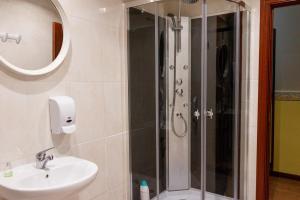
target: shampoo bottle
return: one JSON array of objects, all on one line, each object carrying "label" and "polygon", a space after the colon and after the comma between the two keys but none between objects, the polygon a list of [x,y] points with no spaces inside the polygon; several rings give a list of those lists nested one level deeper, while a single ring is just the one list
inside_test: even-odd
[{"label": "shampoo bottle", "polygon": [[150,200],[150,197],[149,188],[146,180],[142,180],[140,184],[140,199],[143,200]]}]

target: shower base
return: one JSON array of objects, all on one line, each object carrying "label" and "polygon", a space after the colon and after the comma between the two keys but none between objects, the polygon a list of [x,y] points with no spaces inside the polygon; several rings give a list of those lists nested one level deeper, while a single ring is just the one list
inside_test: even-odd
[{"label": "shower base", "polygon": [[[159,200],[201,200],[201,191],[197,189],[189,189],[191,190],[177,191],[170,191],[172,192],[166,191],[162,192],[159,197]],[[230,200],[233,198],[226,197],[219,195],[207,192],[206,195],[206,200]],[[156,197],[151,200],[157,200],[157,198]]]}]

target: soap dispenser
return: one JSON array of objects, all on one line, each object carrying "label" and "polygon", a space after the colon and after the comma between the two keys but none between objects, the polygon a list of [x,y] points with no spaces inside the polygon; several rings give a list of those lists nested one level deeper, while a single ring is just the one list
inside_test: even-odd
[{"label": "soap dispenser", "polygon": [[71,97],[65,96],[57,96],[55,97],[50,97],[49,102],[50,121],[51,133],[54,134],[71,134],[76,130],[76,126],[75,121],[76,123],[75,114],[75,102]]}]

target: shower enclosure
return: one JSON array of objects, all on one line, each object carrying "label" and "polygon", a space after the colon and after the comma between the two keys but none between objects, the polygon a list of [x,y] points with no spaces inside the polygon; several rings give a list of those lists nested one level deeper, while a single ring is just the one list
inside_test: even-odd
[{"label": "shower enclosure", "polygon": [[242,1],[228,0],[137,0],[126,4],[127,9],[128,33],[128,79],[129,127],[131,182],[131,200],[140,200],[140,181],[146,180],[150,189],[151,199],[173,200],[243,199],[244,188],[243,184],[245,163],[243,158],[244,154],[246,133],[244,132],[247,92],[247,75],[249,32],[249,11],[246,4]]}]

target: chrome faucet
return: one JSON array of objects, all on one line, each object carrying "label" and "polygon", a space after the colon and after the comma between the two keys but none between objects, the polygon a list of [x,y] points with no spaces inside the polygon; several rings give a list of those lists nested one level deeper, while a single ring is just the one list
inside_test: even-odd
[{"label": "chrome faucet", "polygon": [[36,168],[41,169],[47,169],[46,164],[47,166],[48,161],[53,160],[54,156],[53,158],[53,155],[49,155],[47,156],[46,152],[55,148],[53,147],[52,147],[37,153],[35,157],[36,157]]}]

